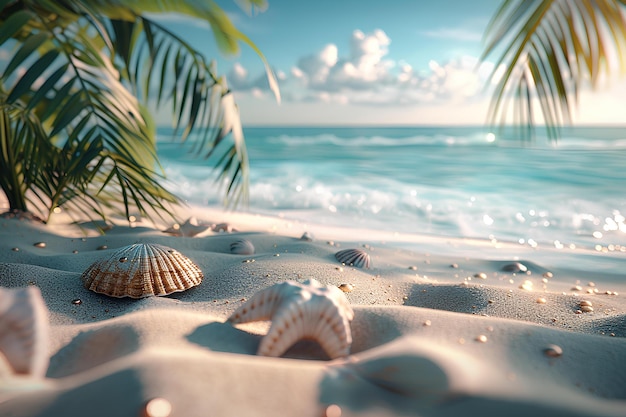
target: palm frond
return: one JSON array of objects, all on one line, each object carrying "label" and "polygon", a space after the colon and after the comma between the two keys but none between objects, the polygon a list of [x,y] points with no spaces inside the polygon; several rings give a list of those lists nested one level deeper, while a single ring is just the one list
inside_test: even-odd
[{"label": "palm frond", "polygon": [[[120,80],[119,74],[103,51],[103,45],[111,42],[102,42],[101,29],[89,30],[90,20],[79,13],[61,30],[47,20],[46,14],[30,12],[29,35],[25,38],[2,76],[2,84],[12,84],[4,101],[9,106],[22,106],[37,113],[41,123],[48,126],[46,134],[52,148],[47,151],[33,154],[29,164],[38,168],[36,179],[29,184],[37,201],[32,205],[46,208],[48,213],[41,213],[46,219],[58,205],[81,210],[83,215],[101,213],[100,205],[115,206],[117,202],[127,214],[133,205],[143,213],[149,212],[146,206],[156,212],[164,207],[164,202],[173,203],[177,199],[159,184],[161,177],[154,169],[157,160],[154,137],[147,124],[137,99],[129,93]],[[102,189],[117,188],[120,193],[104,194],[88,194],[91,188]],[[42,79],[41,90],[34,87],[35,81]],[[16,70],[26,67],[21,76]],[[22,135],[14,138],[17,142],[24,139]],[[125,200],[121,195],[131,196]],[[113,170],[116,175],[108,175]]]},{"label": "palm frond", "polygon": [[[142,84],[132,85],[133,89],[142,95],[145,102],[153,98],[158,105],[171,104],[175,134],[179,132],[184,143],[194,133],[194,139],[190,144],[195,154],[204,155],[207,159],[217,152],[232,154],[232,158],[225,160],[218,160],[216,167],[218,182],[229,181],[232,185],[226,188],[226,202],[243,201],[247,199],[248,172],[249,168],[244,138],[240,123],[238,111],[225,79],[218,76],[214,63],[207,63],[203,56],[182,39],[158,23],[140,16],[136,22],[117,20],[111,22],[114,44],[119,45],[124,65],[123,71],[128,74],[130,80],[143,80]],[[226,144],[226,138],[232,139]]]},{"label": "palm frond", "polygon": [[[525,123],[522,139],[532,138],[537,104],[551,140],[559,139],[559,126],[572,122],[572,106],[577,102],[580,89],[586,82],[596,87],[600,74],[609,72],[611,63],[615,61],[622,70],[626,70],[626,59],[624,52],[626,45],[626,20],[622,6],[625,2],[612,0],[534,0],[530,1],[506,0],[495,14],[487,29],[486,43],[481,62],[493,55],[497,56],[490,80],[495,86],[487,118],[489,124],[503,126],[511,117],[516,123]],[[521,102],[509,108],[507,101]]]}]

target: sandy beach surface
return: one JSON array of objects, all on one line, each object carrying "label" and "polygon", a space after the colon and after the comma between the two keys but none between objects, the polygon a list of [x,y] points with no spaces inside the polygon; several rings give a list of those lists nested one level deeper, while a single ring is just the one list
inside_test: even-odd
[{"label": "sandy beach surface", "polygon": [[[585,249],[534,249],[511,243],[333,228],[276,218],[227,212],[217,209],[191,208],[180,217],[195,217],[201,223],[231,226],[209,229],[193,237],[172,236],[149,224],[116,225],[102,235],[88,225],[81,228],[60,221],[46,225],[10,218],[0,218],[0,285],[8,288],[38,287],[48,309],[49,329],[45,377],[4,374],[0,380],[0,416],[263,416],[626,416],[626,273],[617,267],[626,256],[620,247],[608,251]],[[347,357],[330,360],[315,341],[300,341],[279,358],[256,356],[257,346],[270,325],[266,322],[232,325],[226,321],[232,312],[258,291],[286,280],[302,281],[312,278],[328,285],[352,284],[353,290],[345,294],[354,311],[351,354]],[[84,289],[80,276],[94,261],[110,256],[117,248],[139,242],[161,244],[176,249],[193,260],[205,275],[200,286],[167,296],[138,299],[113,298]],[[372,256],[369,270],[339,264],[333,254],[345,248],[361,248]],[[229,244],[243,237],[256,247],[253,255],[232,255]],[[576,260],[585,258],[585,265],[599,265],[592,271],[577,267]],[[154,398],[164,399],[164,408],[146,406]],[[515,261],[527,266],[527,272],[515,271]],[[300,239],[305,231],[315,238],[311,241]]]}]

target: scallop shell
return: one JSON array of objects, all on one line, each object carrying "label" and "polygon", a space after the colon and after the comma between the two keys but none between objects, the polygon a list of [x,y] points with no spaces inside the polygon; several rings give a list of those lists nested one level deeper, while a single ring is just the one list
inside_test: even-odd
[{"label": "scallop shell", "polygon": [[362,249],[347,249],[339,251],[335,254],[335,258],[340,262],[346,265],[361,268],[369,268],[370,264],[370,255]]},{"label": "scallop shell", "polygon": [[123,297],[140,298],[151,296],[161,296],[186,290],[200,284],[203,278],[203,273],[195,263],[179,252],[171,248],[156,244],[134,244],[119,249],[105,259],[94,262],[81,276],[85,288],[100,293],[119,298]]},{"label": "scallop shell", "polygon": [[[44,301],[38,288],[33,286],[13,289],[5,288],[0,288],[0,359],[6,359],[3,372],[9,371],[16,374],[25,374],[36,377],[44,377],[47,369],[49,360],[48,351],[48,312]],[[11,369],[7,370],[7,364]]]},{"label": "scallop shell", "polygon": [[230,244],[230,252],[234,254],[243,255],[251,255],[255,253],[255,249],[253,244],[249,241],[245,239],[240,239],[235,241]]}]

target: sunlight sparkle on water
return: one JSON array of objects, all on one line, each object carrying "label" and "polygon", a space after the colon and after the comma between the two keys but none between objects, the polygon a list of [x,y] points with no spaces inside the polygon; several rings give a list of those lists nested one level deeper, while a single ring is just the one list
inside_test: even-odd
[{"label": "sunlight sparkle on water", "polygon": [[490,132],[486,136],[486,141],[490,143],[493,143],[496,139],[496,138],[495,134]]}]

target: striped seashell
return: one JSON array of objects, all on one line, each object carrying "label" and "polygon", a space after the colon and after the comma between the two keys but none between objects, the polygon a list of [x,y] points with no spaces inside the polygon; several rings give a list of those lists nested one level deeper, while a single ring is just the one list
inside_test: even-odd
[{"label": "striped seashell", "polygon": [[119,249],[105,259],[94,262],[81,276],[84,285],[87,289],[113,297],[122,297],[141,298],[151,296],[161,296],[186,290],[200,284],[203,278],[203,274],[199,267],[191,260],[174,249],[156,244],[133,244]]},{"label": "striped seashell", "polygon": [[245,255],[251,255],[255,253],[255,249],[253,244],[249,241],[245,239],[240,239],[235,241],[230,244],[230,251],[232,254]]},{"label": "striped seashell", "polygon": [[365,251],[361,249],[347,249],[339,251],[335,254],[335,258],[340,262],[348,266],[352,266],[360,268],[364,268],[368,269],[370,266],[370,255]]},{"label": "striped seashell", "polygon": [[48,350],[49,337],[48,332],[48,311],[39,289],[33,286],[25,288],[0,288],[0,359],[6,359],[6,363],[1,364],[0,379],[8,373],[13,374],[23,374],[41,378],[45,376],[49,361]]},{"label": "striped seashell", "polygon": [[301,339],[312,339],[317,341],[331,359],[348,356],[352,341],[350,323],[355,314],[343,292],[334,286],[326,286],[313,279],[304,282],[288,281],[271,286],[254,294],[248,301],[233,312],[228,321],[234,324],[270,320],[272,324],[266,336],[261,340],[257,353],[258,355],[277,357],[282,355],[294,344]]}]

